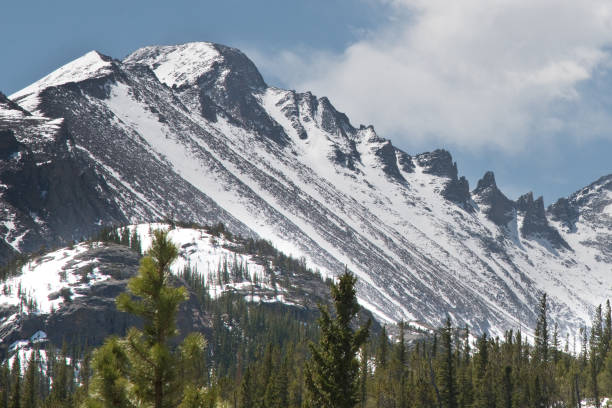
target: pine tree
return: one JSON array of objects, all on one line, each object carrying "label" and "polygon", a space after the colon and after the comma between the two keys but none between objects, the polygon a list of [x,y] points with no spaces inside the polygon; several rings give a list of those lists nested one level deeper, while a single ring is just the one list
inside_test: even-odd
[{"label": "pine tree", "polygon": [[610,342],[612,342],[612,310],[610,307],[610,298],[606,302],[606,311],[603,331],[603,335],[602,342],[603,342],[604,354],[607,355],[610,350]]},{"label": "pine tree", "polygon": [[450,316],[446,318],[446,324],[441,333],[441,363],[439,373],[439,385],[442,407],[447,408],[458,408],[457,398],[456,371],[453,353],[452,338],[452,329],[450,320]]},{"label": "pine tree", "polygon": [[368,351],[366,346],[362,346],[361,350],[360,359],[360,397],[361,407],[365,408],[367,400],[367,384],[369,379],[368,356]]},{"label": "pine tree", "polygon": [[0,367],[0,407],[4,408],[8,407],[9,398],[10,394],[10,371],[8,366],[8,362],[6,359]]},{"label": "pine tree", "polygon": [[606,302],[605,318],[603,330],[602,344],[603,352],[603,356],[604,360],[610,350],[612,339],[612,312],[610,303],[609,298]]},{"label": "pine tree", "polygon": [[21,384],[22,380],[21,375],[21,365],[19,355],[19,353],[15,353],[14,360],[11,369],[11,389],[8,408],[22,408],[21,393]]},{"label": "pine tree", "polygon": [[388,342],[389,340],[387,336],[386,328],[387,327],[383,326],[379,337],[378,344],[377,361],[377,365],[384,369],[387,363],[387,358]]},{"label": "pine tree", "polygon": [[49,399],[54,406],[69,406],[71,402],[71,393],[70,393],[72,378],[72,374],[73,370],[71,370],[67,362],[67,344],[64,343],[59,357],[53,363],[53,370],[52,387]]},{"label": "pine tree", "polygon": [[356,279],[350,272],[345,272],[339,279],[338,283],[332,284],[331,291],[335,312],[334,318],[330,313],[327,307],[320,307],[321,316],[318,320],[320,328],[320,342],[316,345],[311,343],[310,348],[312,355],[306,366],[306,386],[310,395],[310,405],[319,408],[353,408],[359,400],[359,363],[355,356],[368,337],[370,322],[355,331],[351,328],[351,323],[356,316],[360,308],[356,298],[355,285]]},{"label": "pine tree", "polygon": [[399,334],[399,338],[397,343],[394,348],[394,350],[391,368],[391,374],[397,382],[397,389],[395,393],[397,396],[398,408],[406,408],[408,402],[406,396],[406,367],[407,363],[405,335],[405,323],[401,320],[398,324]]},{"label": "pine tree", "polygon": [[[140,299],[135,299],[126,292],[117,297],[117,309],[139,316],[143,319],[143,330],[130,329],[126,338],[126,353],[130,362],[129,377],[136,399],[146,404],[150,404],[157,408],[162,408],[176,406],[180,400],[183,391],[177,374],[180,363],[180,356],[171,350],[169,342],[171,338],[177,335],[176,316],[180,303],[188,298],[184,287],[177,288],[170,285],[171,274],[169,268],[178,255],[178,248],[169,240],[167,231],[157,230],[153,232],[152,244],[147,254],[140,262],[139,274],[128,282],[128,288],[132,295]],[[190,342],[204,346],[205,342],[201,335],[192,333],[188,337]]]},{"label": "pine tree", "polygon": [[595,401],[595,406],[598,408],[600,407],[598,376],[603,364],[602,354],[603,350],[602,341],[603,334],[602,329],[602,310],[600,304],[596,309],[596,310],[591,331],[590,344],[590,363],[591,387],[592,395]]},{"label": "pine tree", "polygon": [[581,341],[581,345],[580,360],[582,368],[586,366],[588,359],[588,334],[587,327],[585,326],[581,328],[580,329]]},{"label": "pine tree", "polygon": [[127,377],[128,371],[128,358],[125,352],[125,349],[118,338],[114,337],[110,337],[105,341],[104,345],[96,350],[93,355],[92,362],[92,366],[94,373],[91,383],[90,399],[85,404],[89,407],[112,407],[123,408],[134,407],[130,401],[128,392],[129,384]]},{"label": "pine tree", "polygon": [[143,253],[142,252],[141,242],[136,228],[134,228],[130,238],[130,248],[139,254]]},{"label": "pine tree", "polygon": [[474,408],[490,408],[494,406],[495,401],[493,389],[492,376],[489,359],[489,342],[485,333],[477,339],[477,353],[474,359],[476,380],[474,396]]},{"label": "pine tree", "polygon": [[275,397],[274,401],[275,405],[275,408],[283,408],[287,407],[288,402],[289,398],[288,390],[289,386],[288,367],[288,363],[286,359],[282,362],[278,371],[276,380]]},{"label": "pine tree", "polygon": [[180,303],[187,298],[186,288],[171,286],[169,267],[178,254],[178,250],[169,239],[166,231],[152,231],[153,238],[150,250],[141,261],[138,275],[128,282],[129,293],[123,293],[117,297],[117,309],[139,316],[143,322],[143,330],[131,328],[124,339],[110,338],[93,354],[93,379],[91,397],[86,401],[86,406],[115,406],[128,407],[133,405],[150,406],[157,408],[176,407],[183,397],[182,407],[197,405],[204,395],[201,389],[203,352],[206,342],[200,333],[190,333],[177,350],[170,347],[170,340],[177,335],[176,316]]},{"label": "pine tree", "polygon": [[38,383],[39,379],[38,360],[37,356],[39,351],[35,350],[31,352],[31,353],[26,370],[23,383],[22,402],[22,408],[34,408],[37,406],[38,398]]},{"label": "pine tree", "polygon": [[547,297],[546,293],[542,293],[539,301],[538,316],[535,332],[535,355],[536,361],[544,362],[548,361],[549,343],[549,336],[547,318]]},{"label": "pine tree", "polygon": [[513,404],[513,388],[512,367],[507,365],[504,368],[503,376],[501,385],[502,403],[502,408],[512,408]]},{"label": "pine tree", "polygon": [[559,360],[560,352],[559,348],[560,348],[559,340],[558,327],[557,323],[555,323],[554,326],[552,343],[552,347],[553,359],[554,364],[557,364]]},{"label": "pine tree", "polygon": [[240,388],[240,399],[242,408],[254,408],[255,406],[254,389],[253,384],[253,380],[251,377],[251,369],[247,368],[243,377],[242,382]]}]

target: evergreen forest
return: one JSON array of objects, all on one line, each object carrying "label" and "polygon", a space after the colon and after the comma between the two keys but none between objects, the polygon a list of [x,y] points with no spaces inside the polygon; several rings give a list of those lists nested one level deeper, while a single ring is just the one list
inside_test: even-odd
[{"label": "evergreen forest", "polygon": [[[182,277],[188,288],[202,297],[202,304],[213,317],[211,334],[186,333],[177,341],[176,316],[178,305],[186,299],[186,288],[171,285],[168,267],[177,256],[177,249],[163,231],[156,231],[153,246],[141,260],[139,274],[130,281],[127,292],[117,297],[117,308],[142,318],[143,328],[131,328],[124,337],[109,337],[102,346],[94,348],[84,344],[49,345],[26,353],[15,353],[0,365],[0,408],[66,407],[131,407],[350,408],[503,408],[580,407],[580,401],[588,401],[591,406],[600,407],[612,393],[612,319],[609,301],[595,311],[591,326],[585,327],[575,336],[561,335],[556,324],[548,319],[546,294],[541,294],[532,338],[520,331],[508,330],[502,338],[483,334],[475,337],[468,327],[456,327],[448,316],[443,326],[435,330],[417,332],[404,322],[389,328],[358,319],[359,307],[355,294],[356,278],[347,270],[334,282],[329,281],[330,305],[321,305],[317,316],[287,305],[250,302],[244,296],[228,293],[214,299],[209,297],[200,278],[186,270]],[[140,245],[136,238],[107,233],[104,239],[122,242],[140,252]],[[274,251],[263,241],[249,241],[250,251]],[[279,260],[288,268],[303,268],[300,262],[288,258]]]}]

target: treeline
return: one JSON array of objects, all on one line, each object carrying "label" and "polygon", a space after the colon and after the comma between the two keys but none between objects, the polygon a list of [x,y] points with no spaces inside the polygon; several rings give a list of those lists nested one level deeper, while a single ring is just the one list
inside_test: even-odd
[{"label": "treeline", "polygon": [[[581,339],[560,338],[554,324],[550,328],[546,313],[546,304],[542,301],[535,341],[529,342],[521,332],[508,331],[502,339],[483,335],[474,339],[467,328],[454,328],[449,320],[445,326],[428,337],[409,342],[405,338],[405,326],[400,323],[396,340],[390,342],[385,329],[371,338],[360,350],[357,398],[359,407],[421,408],[440,407],[506,408],[521,407],[577,407],[580,400],[591,400],[596,407],[596,398],[612,395],[612,354],[610,350],[610,310],[607,304],[602,317],[598,308],[592,328],[582,331]],[[234,293],[210,302],[213,319],[213,327],[200,380],[205,393],[206,407],[283,407],[300,408],[306,406],[308,395],[304,368],[311,355],[309,344],[320,340],[319,327],[314,320],[286,307],[248,303]],[[82,347],[68,347],[62,349],[30,353],[30,358],[23,362],[14,357],[0,367],[0,407],[67,407],[80,406],[87,396],[92,373],[90,353],[82,352]]]},{"label": "treeline", "polygon": [[[392,331],[397,334],[391,341],[386,330],[370,333],[367,326],[357,328],[355,321],[357,307],[352,277],[330,285],[333,309],[322,306],[318,319],[313,313],[280,304],[249,303],[238,293],[229,293],[216,299],[209,298],[202,278],[188,270],[185,282],[202,297],[206,315],[211,316],[212,330],[207,335],[206,348],[199,341],[194,347],[161,345],[147,339],[147,330],[130,334],[123,339],[109,339],[103,348],[91,350],[85,345],[64,345],[61,351],[50,347],[20,359],[15,354],[0,367],[0,407],[18,407],[149,406],[275,408],[331,407],[392,408],[508,408],[578,407],[581,400],[589,400],[597,407],[603,397],[612,396],[612,318],[609,302],[597,308],[590,328],[583,328],[578,337],[561,336],[556,324],[549,319],[546,295],[542,294],[538,307],[535,337],[529,339],[520,331],[508,330],[502,338],[486,335],[472,336],[468,327],[455,327],[450,319],[439,330],[417,335],[402,322]],[[164,349],[167,365],[172,390],[165,405],[156,405],[154,389],[149,386],[146,366],[139,363],[140,359],[156,361],[155,350]],[[244,240],[246,253],[276,258],[276,251],[264,241]],[[124,297],[124,310],[153,315]],[[120,230],[118,236],[120,243],[131,246],[132,236]],[[139,284],[129,284],[132,289],[149,287],[144,280],[148,275],[141,271]],[[284,265],[299,270],[301,262],[292,260]],[[164,271],[163,265],[149,264],[150,271]],[[223,235],[223,228],[216,226],[216,234]],[[155,329],[173,334],[161,326]]]}]

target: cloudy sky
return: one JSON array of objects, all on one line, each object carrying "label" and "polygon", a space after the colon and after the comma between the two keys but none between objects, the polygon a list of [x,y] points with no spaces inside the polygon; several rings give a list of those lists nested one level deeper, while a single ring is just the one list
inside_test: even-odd
[{"label": "cloudy sky", "polygon": [[0,37],[0,91],[10,94],[92,48],[119,59],[140,46],[198,41],[213,41],[239,47],[256,62],[269,84],[328,96],[338,109],[347,113],[354,124],[373,124],[378,133],[412,154],[441,147],[449,149],[458,162],[459,172],[467,176],[472,186],[487,169],[495,171],[500,187],[512,198],[531,190],[549,203],[612,171],[612,2],[595,0],[419,0],[199,1],[105,1],[94,7],[82,1],[40,1],[3,6],[3,33]]}]

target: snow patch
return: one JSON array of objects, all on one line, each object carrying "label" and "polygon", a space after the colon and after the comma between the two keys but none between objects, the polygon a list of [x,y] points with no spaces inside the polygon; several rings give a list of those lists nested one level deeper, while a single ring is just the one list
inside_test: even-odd
[{"label": "snow patch", "polygon": [[221,60],[222,56],[214,47],[212,43],[200,42],[195,42],[174,46],[145,47],[136,51],[126,58],[124,62],[129,63],[139,63],[149,65],[152,69],[160,81],[170,87],[179,87],[194,84],[196,80],[211,69],[213,64]]}]

